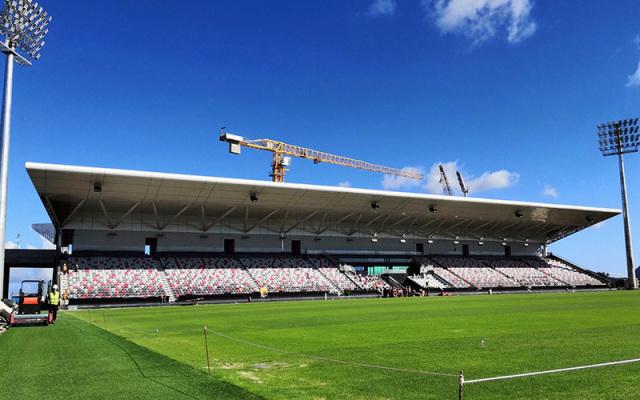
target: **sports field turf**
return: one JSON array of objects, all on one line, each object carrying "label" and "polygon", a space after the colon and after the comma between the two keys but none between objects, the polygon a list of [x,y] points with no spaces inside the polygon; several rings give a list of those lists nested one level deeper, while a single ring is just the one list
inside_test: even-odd
[{"label": "sports field turf", "polygon": [[[82,311],[62,313],[57,324],[47,328],[15,328],[0,337],[0,349],[4,365],[13,372],[0,374],[0,399],[43,399],[55,385],[56,398],[199,399],[454,399],[457,395],[457,377],[428,375],[426,371],[455,375],[462,369],[467,379],[559,368],[640,357],[640,293],[612,292],[412,298],[408,299],[359,299],[339,301],[310,301]],[[465,399],[640,399],[640,363],[465,386]],[[213,375],[207,376],[203,331],[205,323],[209,328],[209,348]]]}]

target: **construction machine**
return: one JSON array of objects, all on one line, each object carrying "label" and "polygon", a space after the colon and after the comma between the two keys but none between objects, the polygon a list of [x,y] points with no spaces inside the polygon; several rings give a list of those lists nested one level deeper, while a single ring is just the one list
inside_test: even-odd
[{"label": "construction machine", "polygon": [[21,283],[17,308],[13,310],[9,317],[9,322],[11,326],[20,325],[48,325],[51,321],[51,316],[48,310],[47,299],[47,291],[50,283],[43,280],[23,280]]},{"label": "construction machine", "polygon": [[289,168],[291,163],[291,157],[297,157],[311,160],[316,164],[325,163],[343,166],[395,176],[419,180],[423,179],[423,175],[413,169],[399,169],[375,164],[347,157],[332,154],[271,139],[257,139],[253,140],[245,138],[241,136],[228,133],[222,129],[218,140],[229,143],[229,152],[237,155],[241,153],[241,147],[245,147],[255,149],[268,151],[272,153],[273,157],[270,177],[271,175],[273,182],[284,182],[285,175]]}]

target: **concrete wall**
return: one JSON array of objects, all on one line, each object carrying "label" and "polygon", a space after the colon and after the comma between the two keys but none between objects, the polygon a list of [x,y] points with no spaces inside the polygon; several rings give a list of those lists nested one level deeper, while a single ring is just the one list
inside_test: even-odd
[{"label": "concrete wall", "polygon": [[[483,254],[490,255],[504,255],[504,248],[501,243],[487,242],[480,247],[475,241],[461,241],[456,246],[451,239],[443,240],[434,239],[434,243],[430,244],[425,240],[407,239],[404,244],[397,238],[379,237],[377,242],[372,242],[370,237],[323,236],[319,238],[307,235],[287,235],[283,241],[278,234],[257,234],[245,235],[229,233],[204,235],[188,232],[181,233],[171,232],[160,234],[153,232],[119,231],[114,233],[95,230],[76,230],[73,239],[73,251],[91,250],[96,251],[144,251],[145,238],[158,238],[158,252],[222,252],[224,248],[224,239],[234,239],[236,252],[291,252],[291,240],[300,240],[302,252],[361,253],[415,253],[417,243],[423,243],[425,254],[443,254],[462,255],[462,244],[468,244],[471,255]],[[526,247],[521,243],[510,243],[513,255],[535,255],[538,247],[534,245]]]}]

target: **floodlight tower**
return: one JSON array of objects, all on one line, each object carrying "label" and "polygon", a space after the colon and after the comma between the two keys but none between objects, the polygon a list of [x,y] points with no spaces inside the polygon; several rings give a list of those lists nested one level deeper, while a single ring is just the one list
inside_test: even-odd
[{"label": "floodlight tower", "polygon": [[621,120],[616,122],[603,123],[597,126],[599,141],[599,148],[603,156],[617,155],[618,157],[623,213],[625,240],[627,269],[628,275],[626,289],[638,289],[637,279],[635,275],[630,223],[629,218],[627,193],[623,154],[628,153],[637,152],[640,146],[640,137],[638,123],[638,118]]},{"label": "floodlight tower", "polygon": [[6,225],[7,194],[10,135],[10,124],[13,82],[13,72],[14,62],[27,66],[40,59],[40,52],[45,44],[44,38],[48,32],[47,26],[52,19],[43,8],[31,0],[4,0],[4,6],[0,14],[0,32],[4,37],[4,42],[0,42],[0,51],[6,55],[6,61],[1,122],[0,179],[0,298],[4,292],[5,229]]}]

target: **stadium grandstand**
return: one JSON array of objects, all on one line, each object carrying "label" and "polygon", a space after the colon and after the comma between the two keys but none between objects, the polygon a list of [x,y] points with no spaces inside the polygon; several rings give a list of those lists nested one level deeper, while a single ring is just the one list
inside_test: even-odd
[{"label": "stadium grandstand", "polygon": [[34,163],[26,163],[27,172],[52,222],[33,227],[56,244],[55,256],[35,251],[31,261],[39,266],[50,262],[71,305],[172,302],[196,299],[213,300],[271,296],[378,295],[394,289],[424,293],[500,291],[606,288],[609,283],[599,275],[546,251],[549,244],[619,214],[619,210],[346,188]]}]

